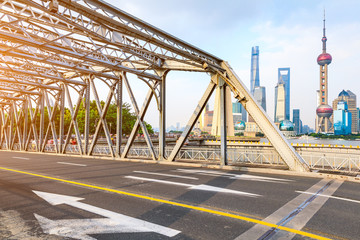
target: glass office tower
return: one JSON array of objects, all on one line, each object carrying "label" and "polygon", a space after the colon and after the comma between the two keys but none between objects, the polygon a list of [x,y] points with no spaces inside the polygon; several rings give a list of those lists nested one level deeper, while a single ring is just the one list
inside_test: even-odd
[{"label": "glass office tower", "polygon": [[[290,120],[290,68],[278,68],[278,83],[280,83],[284,84],[285,92],[285,120]],[[276,105],[276,102],[275,103]],[[275,107],[276,109],[276,106]]]}]

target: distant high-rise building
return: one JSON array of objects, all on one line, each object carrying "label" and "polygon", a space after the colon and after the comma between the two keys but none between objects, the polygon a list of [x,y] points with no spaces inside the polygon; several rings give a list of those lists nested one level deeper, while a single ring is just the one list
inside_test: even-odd
[{"label": "distant high-rise building", "polygon": [[202,112],[198,120],[199,125],[197,126],[204,132],[210,133],[212,128],[213,111],[210,111],[209,109],[209,105],[208,103]]},{"label": "distant high-rise building", "polygon": [[[260,87],[259,68],[259,48],[258,46],[254,46],[253,48],[252,46],[251,58],[251,62],[250,91],[254,98],[261,107],[266,111],[266,91],[265,87],[261,86]],[[249,115],[249,122],[254,122],[254,120]],[[244,116],[247,113],[243,113]]]},{"label": "distant high-rise building", "polygon": [[254,46],[253,48],[252,46],[251,59],[251,71],[250,86],[250,90],[251,94],[254,94],[254,91],[255,87],[258,87],[260,83],[259,76],[259,48],[258,46]]},{"label": "distant high-rise building", "polygon": [[278,83],[280,83],[284,84],[285,94],[285,120],[290,120],[290,68],[278,68]]},{"label": "distant high-rise building", "polygon": [[358,107],[357,109],[358,123],[358,129],[360,132],[360,110]]},{"label": "distant high-rise building", "polygon": [[347,103],[348,105],[348,109],[350,113],[351,111],[352,119],[351,132],[355,134],[356,134],[359,132],[358,123],[357,125],[358,120],[357,107],[357,101],[356,96],[352,91],[348,90],[347,89],[347,93],[348,93],[350,97]]},{"label": "distant high-rise building", "polygon": [[300,109],[293,109],[293,116],[294,132],[295,130],[296,134],[300,134],[301,132],[301,126],[300,113]]},{"label": "distant high-rise building", "polygon": [[351,112],[348,111],[348,106],[347,102],[343,101],[339,101],[337,105],[337,110],[334,110],[333,114],[334,116],[334,135],[346,135],[351,134],[352,130],[351,131],[352,119]]},{"label": "distant high-rise building", "polygon": [[314,132],[315,131],[308,126],[309,125],[304,125],[302,131],[302,133],[306,134]]},{"label": "distant high-rise building", "polygon": [[232,110],[233,114],[233,118],[234,124],[237,122],[243,121],[246,122],[246,113],[245,109],[241,103],[239,102],[235,102],[231,105],[233,106]]},{"label": "distant high-rise building", "polygon": [[316,112],[317,116],[316,117],[316,132],[324,132],[326,133],[330,131],[331,125],[330,118],[334,110],[328,104],[328,65],[332,62],[332,58],[330,54],[326,52],[326,43],[327,39],[325,33],[325,12],[324,14],[323,26],[322,49],[322,53],[317,57],[317,62],[320,66],[320,88],[318,96],[320,105],[317,106]]},{"label": "distant high-rise building", "polygon": [[[351,132],[355,134],[359,132],[359,123],[358,125],[359,117],[358,112],[356,104],[356,95],[352,92],[350,90],[344,91],[346,90],[342,90],[339,94],[337,98],[335,99],[334,100],[332,104],[333,109],[337,109],[337,106],[339,102],[346,102],[348,107],[348,110],[351,114],[352,119],[351,131]],[[332,117],[334,124],[334,117]]]},{"label": "distant high-rise building", "polygon": [[265,87],[261,86],[256,86],[258,87],[255,87],[253,95],[258,104],[264,109],[265,112],[266,110],[266,92]]},{"label": "distant high-rise building", "polygon": [[286,109],[285,102],[285,85],[283,82],[279,82],[275,88],[275,107],[274,118],[274,122],[279,122],[283,120],[285,120],[285,107]]},{"label": "distant high-rise building", "polygon": [[239,102],[233,102],[232,104],[233,120],[233,122],[235,127],[236,123],[242,121],[242,114],[241,110],[242,104]]},{"label": "distant high-rise building", "polygon": [[233,102],[232,105],[232,112],[235,113],[242,113],[241,109],[242,105],[240,102]]}]

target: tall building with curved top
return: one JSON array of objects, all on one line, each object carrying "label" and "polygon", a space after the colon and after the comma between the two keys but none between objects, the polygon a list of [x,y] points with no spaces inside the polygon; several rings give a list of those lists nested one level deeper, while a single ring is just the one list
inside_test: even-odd
[{"label": "tall building with curved top", "polygon": [[332,128],[330,118],[333,112],[333,108],[328,105],[328,66],[332,60],[332,56],[326,52],[326,44],[327,40],[325,32],[326,31],[325,24],[325,13],[324,11],[323,27],[322,48],[322,53],[318,56],[317,61],[320,67],[320,88],[318,96],[320,105],[317,107],[316,112],[317,116],[316,117],[316,133],[322,132],[326,133],[330,132],[331,128]]}]

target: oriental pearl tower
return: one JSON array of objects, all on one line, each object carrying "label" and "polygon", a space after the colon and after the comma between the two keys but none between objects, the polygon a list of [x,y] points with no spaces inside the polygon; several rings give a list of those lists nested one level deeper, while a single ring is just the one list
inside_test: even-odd
[{"label": "oriental pearl tower", "polygon": [[324,14],[323,26],[322,49],[322,53],[317,57],[317,62],[320,66],[320,80],[319,101],[320,105],[317,107],[316,112],[317,115],[316,120],[316,131],[317,133],[321,132],[328,133],[331,127],[331,123],[330,118],[333,112],[332,107],[328,105],[328,65],[332,62],[332,58],[330,54],[326,52],[326,43],[327,39],[325,33],[325,11]]}]

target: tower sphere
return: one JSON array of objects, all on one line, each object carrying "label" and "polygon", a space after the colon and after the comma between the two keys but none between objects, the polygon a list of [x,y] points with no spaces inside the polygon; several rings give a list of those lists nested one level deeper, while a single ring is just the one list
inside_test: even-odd
[{"label": "tower sphere", "polygon": [[332,107],[328,105],[324,104],[323,104],[319,106],[318,107],[316,110],[316,114],[317,112],[318,117],[324,117],[328,118],[332,115],[333,111]]},{"label": "tower sphere", "polygon": [[245,122],[243,121],[239,121],[241,122],[236,122],[235,127],[234,125],[235,129],[236,130],[245,130],[246,126]]},{"label": "tower sphere", "polygon": [[324,66],[326,64],[330,64],[332,60],[332,56],[330,54],[326,53],[323,53],[319,55],[317,59],[318,64],[322,66]]}]

